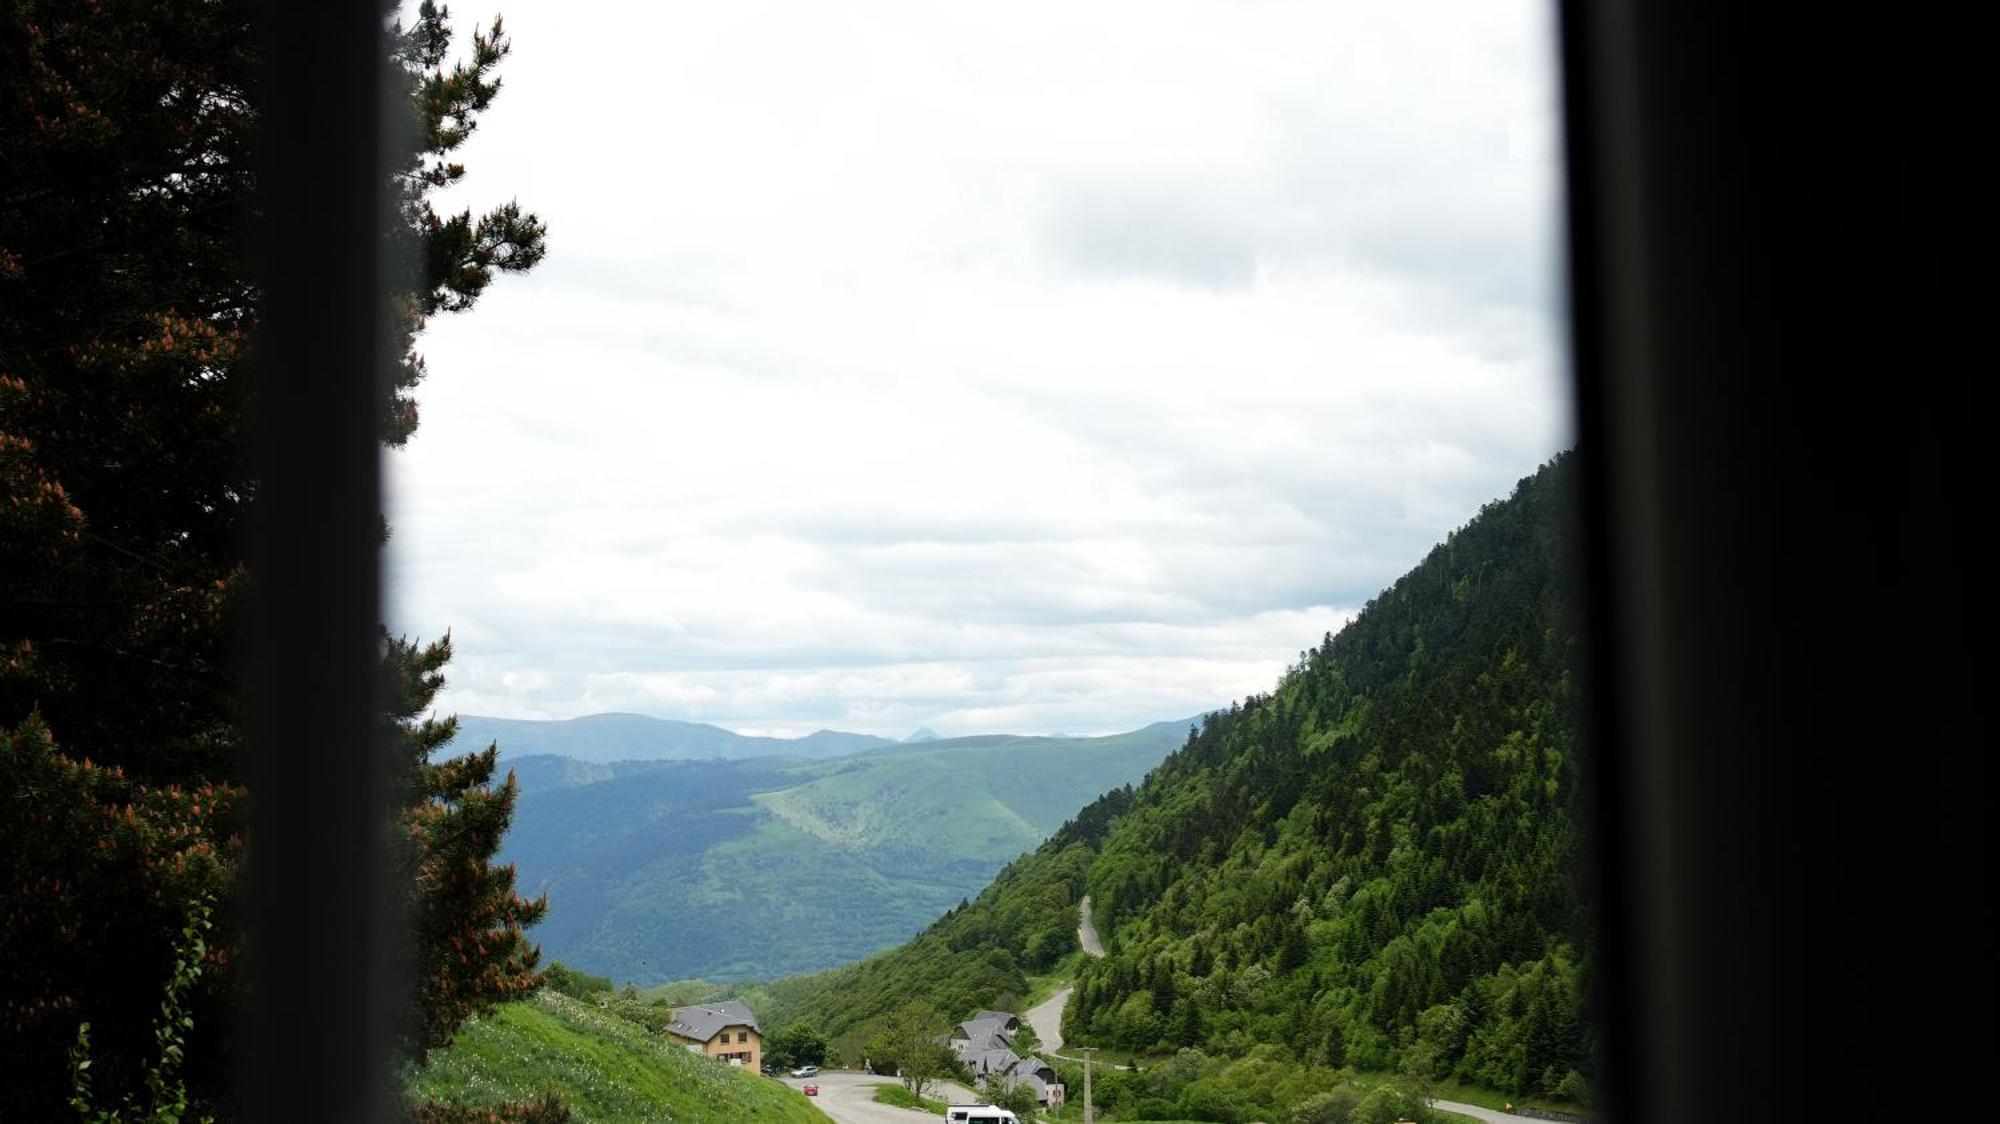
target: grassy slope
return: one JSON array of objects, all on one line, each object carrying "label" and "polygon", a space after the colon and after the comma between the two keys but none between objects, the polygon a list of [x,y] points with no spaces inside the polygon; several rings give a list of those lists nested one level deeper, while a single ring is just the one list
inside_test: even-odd
[{"label": "grassy slope", "polygon": [[690,1124],[736,1124],[750,1120],[775,1124],[824,1124],[825,1116],[803,1096],[777,1082],[699,1057],[667,1044],[636,1025],[546,989],[528,1000],[506,1005],[492,1015],[467,1024],[449,1048],[433,1052],[429,1067],[412,1074],[408,1088],[416,1096],[469,1105],[526,1099],[553,1090],[569,1105],[577,1121],[669,1121]]},{"label": "grassy slope", "polygon": [[1052,997],[1058,990],[1074,985],[1078,968],[1086,955],[1079,950],[1066,955],[1045,973],[1027,975],[1028,993],[1022,1000],[1024,1010],[1038,1005]]},{"label": "grassy slope", "polygon": [[873,1099],[878,1103],[923,1112],[936,1116],[943,1116],[950,1106],[945,1101],[929,1098],[916,1098],[899,1083],[890,1082],[877,1085]]}]

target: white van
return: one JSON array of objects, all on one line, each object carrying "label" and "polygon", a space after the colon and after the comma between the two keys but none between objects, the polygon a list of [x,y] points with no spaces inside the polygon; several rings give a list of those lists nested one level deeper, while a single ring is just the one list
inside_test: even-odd
[{"label": "white van", "polygon": [[991,1104],[983,1105],[952,1105],[947,1108],[945,1118],[948,1124],[1019,1124],[1019,1118],[1012,1112]]}]

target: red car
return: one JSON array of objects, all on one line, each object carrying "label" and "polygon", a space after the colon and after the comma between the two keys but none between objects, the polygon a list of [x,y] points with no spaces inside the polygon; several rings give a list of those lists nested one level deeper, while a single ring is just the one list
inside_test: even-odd
[{"label": "red car", "polygon": [[808,1096],[816,1096],[820,1090],[818,1084],[806,1084],[803,1088],[804,1094]]}]

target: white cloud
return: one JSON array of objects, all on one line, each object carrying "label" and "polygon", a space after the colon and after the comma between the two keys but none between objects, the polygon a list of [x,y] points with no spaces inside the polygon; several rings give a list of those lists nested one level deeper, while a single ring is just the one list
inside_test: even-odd
[{"label": "white cloud", "polygon": [[1189,713],[1268,686],[1288,660],[1568,440],[1567,393],[1553,280],[1557,172],[1548,11],[1531,3],[808,6],[507,4],[515,45],[502,94],[468,151],[467,206],[515,195],[550,222],[551,256],[529,277],[501,279],[473,312],[432,326],[422,430],[392,461],[392,620],[420,636],[453,629],[457,655],[443,705],[469,713],[556,716],[619,708],[762,730],[1102,731]]}]

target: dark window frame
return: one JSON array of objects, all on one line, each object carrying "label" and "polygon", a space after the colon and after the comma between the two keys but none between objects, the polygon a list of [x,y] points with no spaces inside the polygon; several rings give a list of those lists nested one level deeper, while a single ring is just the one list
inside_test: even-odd
[{"label": "dark window frame", "polygon": [[[1989,1034],[1958,1032],[1993,989],[1980,800],[1993,789],[1989,734],[1971,725],[1970,701],[1984,697],[1984,607],[1968,538],[1984,482],[1972,373],[1969,243],[1972,35],[1762,10],[1716,0],[1561,0],[1572,316],[1591,611],[1591,704],[1608,1116],[1622,1121],[1840,1118],[1871,1092],[1807,1074],[1842,1060],[1849,1028],[1919,1030],[1926,1073],[1974,1073]],[[256,818],[246,912],[252,939],[241,1108],[246,1119],[388,1120],[393,1096],[386,1058],[399,943],[381,858],[382,756],[352,753],[374,737],[379,471],[372,404],[383,365],[377,244],[381,6],[263,4],[267,120],[259,258],[267,308],[257,341],[263,393],[256,607],[247,711]],[[1884,660],[1857,651],[1857,589],[1896,610]],[[1903,989],[1838,987],[1860,962],[1907,955],[1922,968]],[[1858,735],[1877,755],[1878,767],[1843,773],[1830,748]],[[1870,396],[1850,399],[1827,382],[1857,363],[1871,367]],[[1894,824],[1921,843],[1922,864],[1858,823]],[[1846,888],[1896,886],[1900,902],[1857,910]],[[1832,543],[1860,511],[1867,534]]]}]

